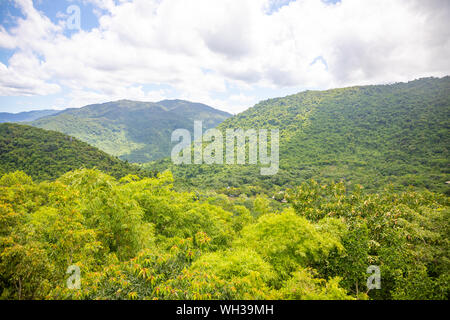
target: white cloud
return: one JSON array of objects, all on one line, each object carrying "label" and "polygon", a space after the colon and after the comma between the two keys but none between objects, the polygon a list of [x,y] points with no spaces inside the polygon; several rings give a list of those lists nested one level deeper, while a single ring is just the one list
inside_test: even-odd
[{"label": "white cloud", "polygon": [[32,54],[24,52],[18,52],[9,59],[9,66],[0,63],[0,96],[19,96],[46,95],[56,93],[60,91],[60,86],[49,81],[50,77],[43,72],[41,62]]},{"label": "white cloud", "polygon": [[[234,112],[244,110],[259,99],[251,93],[253,88],[313,87],[322,88],[359,84],[403,81],[425,76],[441,76],[450,74],[450,27],[450,2],[445,0],[418,1],[386,0],[369,1],[343,0],[339,4],[329,5],[320,0],[239,0],[212,1],[208,0],[137,0],[133,1],[85,0],[97,5],[103,14],[99,20],[100,27],[89,32],[82,31],[70,37],[64,35],[62,27],[53,23],[33,7],[31,0],[16,0],[27,18],[18,20],[18,26],[10,30],[0,29],[0,47],[17,49],[16,53],[6,66],[0,64],[0,95],[35,94],[45,95],[56,92],[61,85],[71,90],[67,102],[69,106],[81,106],[85,103],[118,98],[158,100],[168,95],[165,91],[144,92],[143,86],[147,84],[168,85],[178,92],[181,98],[188,98]],[[230,87],[239,88],[240,92],[227,92]],[[268,9],[275,5],[279,9],[268,14]],[[217,93],[228,98],[216,99]]]},{"label": "white cloud", "polygon": [[166,92],[163,90],[159,90],[153,91],[149,93],[145,93],[141,85],[136,87],[123,87],[118,89],[113,92],[107,93],[101,93],[90,90],[80,90],[76,89],[72,91],[68,97],[68,101],[64,101],[68,107],[75,107],[83,106],[91,104],[102,103],[119,100],[126,99],[138,101],[158,101],[163,100],[166,96]]}]

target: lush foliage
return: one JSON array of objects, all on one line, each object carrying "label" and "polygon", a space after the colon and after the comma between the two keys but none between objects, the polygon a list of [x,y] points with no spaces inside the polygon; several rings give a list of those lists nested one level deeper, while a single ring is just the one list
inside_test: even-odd
[{"label": "lush foliage", "polygon": [[[350,193],[342,183],[325,185],[310,181],[286,192],[287,203],[283,205],[262,195],[255,197],[228,197],[222,194],[178,192],[173,189],[173,178],[170,172],[161,173],[155,178],[141,178],[131,175],[118,180],[96,170],[84,169],[66,173],[55,181],[36,183],[23,172],[8,173],[0,179],[0,294],[2,299],[369,299],[449,299],[449,202],[446,196],[433,193],[408,191],[396,193],[389,189],[377,194],[365,194],[360,187]],[[378,265],[381,270],[381,289],[368,291],[365,284],[368,276],[366,270],[369,265]],[[68,289],[66,270],[72,264],[81,268],[81,290]]]},{"label": "lush foliage", "polygon": [[259,167],[249,165],[245,166],[201,165],[177,166],[171,164],[169,160],[150,164],[149,167],[161,169],[170,168],[181,185],[216,188],[231,187],[240,188],[243,194],[247,186],[258,186],[266,190],[271,188],[275,190],[295,185],[312,178],[318,181],[346,181],[347,185],[362,184],[367,190],[378,191],[391,182],[398,190],[404,190],[409,186],[450,194],[449,181],[450,109],[450,76],[440,79],[430,78],[390,85],[354,87],[324,91],[308,91],[285,97],[264,101],[219,125],[219,129],[265,129],[276,128],[280,130],[280,171],[272,177],[260,176]]},{"label": "lush foliage", "polygon": [[181,128],[193,131],[193,120],[203,121],[204,128],[214,127],[230,116],[230,114],[212,108],[206,105],[179,100],[167,100],[156,103],[151,103],[123,100],[115,102],[87,106],[79,109],[68,109],[55,115],[40,119],[30,124],[34,126],[71,135],[110,154],[131,162],[138,162],[142,163],[170,156],[171,146],[171,135],[174,130]]},{"label": "lush foliage", "polygon": [[[450,77],[439,79],[423,79],[404,84],[347,88],[321,92],[309,91],[282,98],[265,101],[219,125],[220,129],[280,128],[280,172],[273,176],[261,176],[257,166],[207,165],[172,166],[168,160],[147,164],[156,171],[150,173],[60,133],[14,124],[0,124],[0,299],[437,299],[448,300],[450,292],[449,227],[449,139]],[[208,107],[177,100],[153,104],[122,101],[65,111],[55,116],[42,119],[33,124],[71,133],[104,149],[135,161],[153,159],[170,153],[170,133],[175,128],[192,128],[193,120],[209,119],[204,127],[214,126],[228,116]],[[81,289],[69,289],[67,269],[75,265],[81,269]],[[380,269],[381,289],[368,289],[367,282],[373,267]]]},{"label": "lush foliage", "polygon": [[7,123],[0,124],[0,175],[18,170],[23,171],[38,181],[55,179],[66,172],[84,167],[85,168],[91,168],[95,167],[118,178],[131,174],[136,174],[142,176],[150,176],[154,174],[136,166],[130,165],[91,146],[74,138],[58,133],[27,126]]}]

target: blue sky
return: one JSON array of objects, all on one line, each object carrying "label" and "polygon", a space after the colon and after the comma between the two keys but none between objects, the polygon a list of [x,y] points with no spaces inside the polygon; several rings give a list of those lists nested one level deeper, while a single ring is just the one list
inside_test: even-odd
[{"label": "blue sky", "polygon": [[[83,1],[65,0],[58,1],[38,0],[32,0],[35,9],[41,12],[55,24],[58,24],[61,19],[61,14],[67,14],[68,6],[75,5],[79,6],[81,15],[80,26],[83,31],[89,32],[93,29],[99,27],[99,14],[93,12],[96,10],[101,13],[107,14],[107,12],[92,3]],[[44,95],[20,96],[4,96],[0,97],[0,111],[7,112],[19,112],[47,108],[64,108],[65,106],[59,103],[70,92],[70,88],[62,87],[61,91],[55,94]],[[26,17],[12,0],[8,0],[0,4],[0,20],[2,25],[7,31],[17,26],[17,19],[22,19]],[[261,99],[265,99],[279,95],[283,95],[292,94],[298,92],[301,88],[283,88],[279,89],[267,88],[254,88],[251,93],[256,95]],[[266,14],[272,14],[295,0],[280,0],[272,2]],[[0,48],[0,62],[7,65],[9,59],[15,51],[10,49]],[[239,94],[239,90],[235,90],[230,86],[226,92],[219,92],[215,94],[216,97],[223,98],[230,94]],[[168,98],[177,98],[179,93],[177,90],[168,86],[164,88],[170,92]],[[144,84],[144,89],[148,91],[155,90],[165,86],[148,84]],[[67,38],[80,31],[65,29],[63,33]],[[339,0],[332,0],[336,2]]]},{"label": "blue sky", "polygon": [[[351,0],[223,0],[219,1],[197,0],[193,1],[181,0],[1,0],[0,8],[0,112],[16,112],[52,108],[80,107],[87,104],[122,99],[149,101],[180,98],[204,103],[232,113],[238,113],[265,99],[296,93],[308,89],[323,89],[346,86],[407,81],[426,76],[443,76],[449,74],[449,40],[450,2],[439,0],[422,1],[382,0],[367,1]],[[74,19],[73,11],[67,11],[73,5],[80,11],[80,29],[70,27]]]}]

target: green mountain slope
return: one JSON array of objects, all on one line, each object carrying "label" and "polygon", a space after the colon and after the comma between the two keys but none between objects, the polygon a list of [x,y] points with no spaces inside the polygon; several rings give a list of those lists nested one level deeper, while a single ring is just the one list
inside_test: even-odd
[{"label": "green mountain slope", "polygon": [[16,113],[6,113],[4,112],[0,113],[0,123],[9,122],[21,122],[34,121],[40,118],[48,116],[53,115],[59,112],[58,110],[37,110],[35,111],[24,112]]},{"label": "green mountain slope", "polygon": [[280,170],[275,176],[261,176],[257,166],[215,166],[205,165],[173,166],[168,159],[148,166],[161,169],[170,167],[178,177],[184,178],[187,185],[217,188],[248,185],[258,185],[264,188],[294,185],[311,178],[321,181],[330,180],[338,181],[343,180],[351,184],[358,183],[370,190],[377,190],[389,183],[402,187],[410,185],[442,192],[450,192],[446,181],[450,180],[449,160],[450,130],[450,76],[441,79],[431,78],[390,85],[364,86],[322,91],[308,91],[285,97],[264,101],[221,124],[220,129],[235,128],[278,128],[280,132]]},{"label": "green mountain slope", "polygon": [[171,146],[171,134],[175,129],[182,128],[192,131],[194,120],[202,120],[206,129],[216,126],[231,115],[202,104],[179,100],[165,100],[157,103],[122,100],[103,104],[90,105],[79,109],[68,109],[54,116],[43,118],[30,124],[41,128],[62,132],[78,138],[110,154],[132,162],[145,162],[170,156]]},{"label": "green mountain slope", "polygon": [[41,129],[23,125],[5,123],[0,125],[0,176],[5,173],[20,170],[25,172],[36,180],[52,180],[69,171],[81,168],[91,168],[95,167],[110,174],[115,177],[119,178],[129,174],[136,174],[142,176],[150,176],[150,173],[136,166],[128,164],[93,147],[85,143],[60,133]]}]

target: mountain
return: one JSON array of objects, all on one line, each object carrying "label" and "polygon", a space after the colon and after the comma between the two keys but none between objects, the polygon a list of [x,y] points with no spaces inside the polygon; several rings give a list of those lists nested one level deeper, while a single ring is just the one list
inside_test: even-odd
[{"label": "mountain", "polygon": [[61,112],[57,110],[36,110],[38,111],[33,111],[17,113],[0,113],[0,123],[9,122],[27,122],[36,120],[40,118],[53,115],[59,112]]},{"label": "mountain", "polygon": [[360,86],[322,91],[307,91],[285,97],[263,101],[248,110],[225,121],[218,128],[223,131],[227,128],[242,129],[276,128],[280,129],[280,171],[274,176],[261,176],[258,166],[186,165],[174,166],[169,159],[150,164],[149,167],[162,169],[171,168],[176,177],[184,178],[186,185],[216,188],[237,187],[252,185],[259,186],[263,189],[291,186],[312,178],[319,181],[345,181],[349,184],[362,184],[367,190],[378,190],[390,182],[400,188],[411,186],[449,193],[450,167],[449,157],[450,135],[450,76],[442,78],[426,78],[404,83],[384,85]]},{"label": "mountain", "polygon": [[72,137],[57,132],[49,131],[29,126],[16,124],[4,123],[0,125],[0,177],[5,173],[19,170],[23,171],[34,179],[39,181],[44,180],[52,180],[69,171],[81,168],[91,168],[95,167],[117,178],[132,174],[143,176],[150,176],[153,174],[136,166],[124,162]]},{"label": "mountain", "polygon": [[42,128],[61,132],[78,138],[110,154],[131,162],[145,162],[170,156],[171,146],[171,135],[174,130],[180,128],[189,129],[192,133],[194,120],[202,120],[204,128],[214,127],[232,115],[225,112],[220,111],[203,104],[179,100],[166,100],[155,103],[123,100],[114,102],[86,106],[78,109],[67,109],[55,115],[47,117],[31,122],[31,125]]}]

